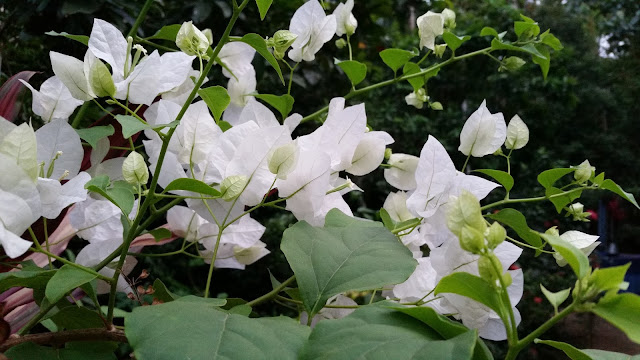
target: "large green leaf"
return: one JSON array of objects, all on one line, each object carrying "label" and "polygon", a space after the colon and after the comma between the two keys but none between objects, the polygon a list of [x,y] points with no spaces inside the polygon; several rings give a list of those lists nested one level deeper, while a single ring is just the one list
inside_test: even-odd
[{"label": "large green leaf", "polygon": [[44,289],[47,283],[55,273],[55,270],[45,270],[36,266],[31,260],[22,264],[22,269],[18,271],[0,273],[0,294],[12,287],[40,288]]},{"label": "large green leaf", "polygon": [[377,305],[370,305],[358,309],[350,315],[344,318],[336,320],[319,322],[315,327],[303,349],[299,359],[330,359],[334,360],[345,359],[392,359],[396,360],[413,359],[428,359],[432,360],[447,359],[471,359],[477,336],[475,331],[467,331],[448,340],[444,340],[436,331],[420,321],[392,309]]},{"label": "large green leaf", "polygon": [[90,191],[100,194],[105,198],[121,209],[123,213],[128,215],[132,210],[134,202],[134,195],[132,186],[124,181],[116,181],[109,185],[109,179],[107,175],[103,175],[95,177],[85,184],[85,188]]},{"label": "large green leaf", "polygon": [[460,47],[464,42],[468,41],[471,37],[467,35],[468,36],[464,36],[460,37],[448,31],[445,31],[442,35],[443,38],[449,48],[453,51],[454,51]]},{"label": "large green leaf", "polygon": [[473,171],[482,173],[491,177],[500,183],[506,190],[508,193],[512,189],[514,184],[514,180],[512,176],[508,173],[503,171],[490,169],[479,169]]},{"label": "large green leaf", "polygon": [[251,46],[262,56],[263,56],[276,71],[283,85],[285,84],[281,69],[277,61],[273,55],[269,50],[264,39],[259,35],[254,33],[250,33],[245,35],[239,40]]},{"label": "large green leaf", "polygon": [[607,179],[600,184],[600,188],[609,190],[617,194],[633,204],[635,206],[640,209],[640,207],[636,201],[634,195],[630,193],[626,192],[617,184],[613,180]]},{"label": "large green leaf", "polygon": [[623,293],[610,296],[606,296],[601,299],[592,310],[594,313],[603,318],[621,330],[634,342],[640,343],[640,296],[632,293]]},{"label": "large green leaf", "polygon": [[241,315],[225,313],[212,304],[204,301],[185,301],[181,298],[165,304],[135,308],[132,313],[125,318],[125,332],[137,360],[161,360],[190,359],[194,360],[217,359],[297,359],[299,351],[308,337],[310,329],[287,317],[251,319]]},{"label": "large green leaf", "polygon": [[[401,307],[396,305],[390,307],[396,310],[404,313],[412,317],[421,321],[437,332],[441,336],[445,339],[449,339],[467,332],[469,332],[469,329],[460,323],[452,320],[438,313],[434,309],[425,306],[415,307]],[[477,338],[473,359],[478,360],[490,360],[494,358],[492,354],[484,342],[479,338]]]},{"label": "large green leaf", "polygon": [[350,217],[333,208],[327,215],[324,228],[314,227],[303,221],[299,222],[284,232],[281,248],[294,272],[299,286],[305,309],[312,316],[322,309],[328,299],[332,296],[346,291],[375,289],[387,285],[401,283],[409,277],[417,265],[409,250],[396,239],[381,223]]},{"label": "large green leaf", "polygon": [[214,86],[198,90],[198,93],[205,102],[209,108],[212,112],[216,121],[219,122],[222,114],[228,106],[230,102],[230,97],[227,91],[224,87],[220,86]]},{"label": "large green leaf", "polygon": [[354,60],[350,60],[344,61],[335,60],[335,64],[342,69],[350,80],[353,86],[355,86],[364,80],[366,76],[367,70],[366,65],[360,62]]},{"label": "large green leaf", "polygon": [[95,311],[90,310],[85,307],[69,306],[62,309],[54,315],[51,318],[58,327],[60,329],[78,329],[97,328],[104,327],[104,322],[100,315]]},{"label": "large green leaf", "polygon": [[596,288],[602,291],[615,290],[621,289],[623,287],[625,274],[631,265],[631,262],[627,263],[627,264],[619,266],[604,268],[599,268],[594,270],[590,277],[590,282],[594,284]]},{"label": "large green leaf", "polygon": [[549,340],[537,340],[534,342],[554,347],[562,351],[572,360],[640,360],[640,355],[632,356],[626,354],[601,350],[595,349],[578,349],[569,344],[561,342]]},{"label": "large green leaf", "polygon": [[590,268],[588,257],[580,250],[567,241],[556,235],[540,233],[540,235],[551,245],[553,249],[563,257],[568,263],[578,278],[581,279],[588,275]]},{"label": "large green leaf", "polygon": [[515,209],[508,208],[501,210],[497,214],[486,215],[490,218],[510,227],[524,240],[531,245],[539,249],[542,245],[542,242],[538,234],[529,228],[524,215]]},{"label": "large green leaf", "polygon": [[487,281],[477,276],[464,272],[456,272],[442,278],[434,290],[434,294],[447,293],[452,293],[464,296],[472,299],[480,303],[485,305],[500,315],[501,313],[501,304],[498,293],[494,287]]},{"label": "large green leaf", "polygon": [[76,288],[95,279],[97,276],[69,265],[64,265],[59,269],[58,269],[48,283],[45,290],[45,294],[50,303],[55,303],[64,297],[67,293]]},{"label": "large green leaf", "polygon": [[380,52],[379,55],[385,64],[388,66],[396,73],[398,69],[402,68],[409,60],[417,55],[413,52],[401,49],[393,48],[389,48],[391,49],[386,49]]},{"label": "large green leaf", "polygon": [[117,358],[113,352],[114,350],[109,343],[92,342],[83,344],[78,342],[67,343],[64,348],[56,349],[49,347],[37,345],[31,342],[27,342],[11,348],[3,354],[12,360],[84,360],[88,359],[95,360],[116,360]]}]

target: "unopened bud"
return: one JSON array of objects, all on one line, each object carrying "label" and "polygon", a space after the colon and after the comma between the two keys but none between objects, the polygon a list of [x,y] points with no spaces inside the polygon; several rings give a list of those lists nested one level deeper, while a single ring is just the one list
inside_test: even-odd
[{"label": "unopened bud", "polygon": [[584,210],[584,205],[578,202],[577,203],[571,204],[567,209],[567,216],[572,216],[572,217],[574,221],[578,221],[589,222],[589,218],[591,214],[591,213],[582,211]]},{"label": "unopened bud", "polygon": [[483,233],[468,225],[464,225],[461,230],[459,238],[460,240],[460,245],[462,249],[472,253],[477,254],[481,253],[485,246],[484,241],[484,237]]},{"label": "unopened bud", "polygon": [[511,56],[506,58],[502,61],[500,66],[498,70],[499,72],[506,71],[514,72],[521,68],[521,67],[527,62],[522,59],[516,56]]},{"label": "unopened bud", "polygon": [[436,57],[441,58],[442,58],[447,46],[446,44],[436,44],[433,51]]},{"label": "unopened bud", "polygon": [[244,190],[249,181],[249,177],[242,175],[234,175],[228,177],[224,179],[220,185],[221,198],[226,201],[231,201],[238,197]]},{"label": "unopened bud", "polygon": [[574,179],[579,183],[583,183],[587,181],[591,178],[594,173],[596,169],[595,167],[591,166],[588,160],[584,160],[581,164],[577,166],[575,171],[574,174]]},{"label": "unopened bud", "polygon": [[124,180],[131,184],[135,185],[139,185],[146,184],[149,178],[149,172],[146,164],[143,157],[139,153],[135,152],[131,152],[127,157],[123,163],[122,168],[122,172]]},{"label": "unopened bud", "polygon": [[497,280],[497,275],[493,267],[491,259],[488,255],[482,255],[478,260],[478,268],[480,277],[486,280],[492,284],[495,284],[495,280]]},{"label": "unopened bud", "polygon": [[391,158],[392,152],[392,150],[390,148],[386,148],[385,151],[384,155],[384,159],[387,161]]},{"label": "unopened bud", "polygon": [[501,243],[506,239],[506,231],[504,227],[500,224],[498,222],[494,222],[487,230],[487,244],[490,249],[494,249]]},{"label": "unopened bud", "polygon": [[554,236],[560,236],[559,232],[556,226],[553,226],[545,231],[545,234],[548,234]]},{"label": "unopened bud", "polygon": [[205,55],[210,44],[208,38],[198,29],[193,24],[191,20],[183,23],[176,37],[176,44],[178,48],[188,55]]},{"label": "unopened bud", "polygon": [[341,38],[337,40],[336,39],[335,44],[338,49],[342,49],[347,46],[347,43],[345,39]]},{"label": "unopened bud", "polygon": [[444,20],[444,27],[451,29],[454,29],[456,26],[456,15],[454,11],[449,9],[445,9],[442,11],[442,15]]},{"label": "unopened bud", "polygon": [[205,28],[202,32],[205,36],[207,39],[209,43],[209,45],[212,45],[213,43],[213,39],[212,30],[208,28],[206,30]]}]

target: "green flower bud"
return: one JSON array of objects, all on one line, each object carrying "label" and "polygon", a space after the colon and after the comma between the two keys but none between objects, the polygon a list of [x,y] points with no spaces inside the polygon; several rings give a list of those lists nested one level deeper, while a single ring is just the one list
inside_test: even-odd
[{"label": "green flower bud", "polygon": [[392,150],[390,148],[386,148],[385,151],[384,158],[387,162],[389,160],[392,154]]},{"label": "green flower bud", "polygon": [[578,202],[573,204],[566,208],[567,212],[567,216],[572,216],[573,221],[578,221],[589,222],[589,216],[592,215],[588,212],[584,212],[584,205]]},{"label": "green flower bud", "polygon": [[472,228],[484,238],[484,233],[487,227],[487,226],[481,212],[479,200],[474,195],[464,189],[459,197],[449,203],[447,211],[447,226],[453,233],[459,237],[461,236],[462,230],[466,225]]},{"label": "green flower bud", "polygon": [[546,230],[545,234],[548,234],[554,236],[560,236],[559,232],[556,226],[554,226]]},{"label": "green flower bud", "polygon": [[273,44],[274,50],[284,53],[295,41],[298,36],[297,34],[293,33],[288,30],[279,30],[275,32],[273,38],[271,39]]},{"label": "green flower bud", "polygon": [[484,238],[483,233],[468,225],[464,225],[461,230],[460,237],[459,235],[460,244],[462,249],[475,254],[480,254],[485,247]]},{"label": "green flower bud", "polygon": [[123,177],[125,181],[131,184],[135,185],[139,185],[146,184],[149,178],[149,172],[146,164],[143,157],[139,153],[135,152],[131,152],[127,157],[123,163],[122,170]]},{"label": "green flower bud", "polygon": [[183,23],[176,36],[176,44],[178,48],[188,55],[205,55],[209,46],[209,41],[206,35],[194,26],[191,21]]},{"label": "green flower bud", "polygon": [[446,44],[436,44],[434,48],[434,53],[436,57],[441,58],[442,58],[447,46]]},{"label": "green flower bud", "polygon": [[584,160],[581,164],[574,168],[576,168],[576,169],[574,173],[574,179],[579,183],[583,183],[589,180],[593,175],[596,169],[595,167],[591,166],[588,160]]},{"label": "green flower bud", "polygon": [[494,249],[501,243],[506,239],[506,231],[504,227],[500,224],[498,222],[494,222],[488,229],[487,234],[487,240],[489,249]]},{"label": "green flower bud", "polygon": [[220,185],[221,198],[226,201],[231,201],[238,197],[244,190],[249,181],[249,177],[242,175],[234,175],[228,177],[224,179]]},{"label": "green flower bud", "polygon": [[342,49],[347,46],[347,43],[345,39],[341,38],[337,40],[336,39],[335,44],[338,49]]},{"label": "green flower bud", "polygon": [[510,286],[512,284],[513,280],[511,274],[508,272],[506,272],[502,274],[502,278],[505,288]]},{"label": "green flower bud", "polygon": [[433,102],[429,104],[430,108],[433,110],[439,111],[443,110],[443,107],[441,103],[439,102]]},{"label": "green flower bud", "polygon": [[277,148],[273,152],[268,160],[268,168],[272,173],[277,175],[277,178],[282,179],[286,179],[286,176],[292,171],[295,166],[297,162],[298,149],[293,141],[287,144]]},{"label": "green flower bud", "polygon": [[496,273],[492,264],[492,260],[489,256],[493,254],[482,255],[478,260],[478,268],[480,277],[494,285],[497,278]]},{"label": "green flower bud", "polygon": [[212,30],[208,28],[206,29],[205,29],[201,32],[204,34],[208,41],[209,45],[213,44],[213,39]]},{"label": "green flower bud", "polygon": [[516,71],[522,67],[522,66],[527,62],[522,59],[516,56],[511,56],[506,58],[502,61],[500,66],[498,70],[499,72],[508,71],[512,72]]}]

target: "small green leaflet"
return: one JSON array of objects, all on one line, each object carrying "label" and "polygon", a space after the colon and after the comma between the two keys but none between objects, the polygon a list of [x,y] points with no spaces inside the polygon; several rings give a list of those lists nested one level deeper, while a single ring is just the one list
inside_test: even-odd
[{"label": "small green leaflet", "polygon": [[172,234],[170,230],[161,227],[161,228],[154,229],[149,231],[149,233],[153,236],[156,241],[160,241],[166,239],[171,238]]},{"label": "small green leaflet", "polygon": [[283,119],[287,118],[293,107],[294,102],[294,98],[290,95],[286,94],[280,96],[269,94],[257,94],[253,96],[261,100],[262,100],[276,109],[281,114]]},{"label": "small green leaflet", "polygon": [[82,140],[86,141],[93,149],[97,146],[97,142],[101,139],[113,135],[115,131],[112,125],[108,125],[106,126],[96,126],[84,129],[76,129],[76,131]]},{"label": "small green leaflet", "polygon": [[452,293],[464,296],[472,299],[485,305],[496,312],[502,319],[500,300],[497,292],[491,284],[485,280],[477,276],[464,272],[456,272],[442,278],[439,282],[434,291],[435,296],[441,293]]},{"label": "small green leaflet", "polygon": [[514,182],[513,177],[508,173],[503,171],[490,169],[479,169],[474,171],[482,173],[491,177],[500,183],[506,190],[508,192],[513,188]]},{"label": "small green leaflet", "polygon": [[146,123],[141,121],[134,117],[129,115],[116,115],[115,117],[122,127],[122,134],[125,139],[129,138],[135,134],[143,130],[151,129],[151,126]]},{"label": "small green leaflet", "polygon": [[546,170],[539,174],[537,178],[538,182],[544,187],[547,188],[552,187],[555,183],[557,181],[562,177],[566,175],[575,171],[575,169],[569,168],[556,168],[554,169]]},{"label": "small green leaflet", "polygon": [[540,285],[541,291],[550,303],[554,308],[556,314],[557,314],[559,306],[567,299],[571,291],[571,287],[557,292],[552,292],[547,289],[541,284]]},{"label": "small green leaflet", "polygon": [[62,36],[79,42],[87,46],[88,45],[89,37],[84,35],[77,35],[69,34],[65,32],[60,32],[60,33],[53,31],[48,31],[50,32],[45,32],[46,35],[53,36]]},{"label": "small green leaflet", "polygon": [[256,0],[256,3],[258,7],[261,19],[263,21],[269,9],[272,4],[273,0]]},{"label": "small green leaflet", "polygon": [[165,40],[175,42],[176,38],[178,32],[181,27],[181,24],[173,24],[164,26],[153,35],[146,40],[157,39]]},{"label": "small green leaflet", "polygon": [[85,188],[90,191],[98,193],[117,206],[122,210],[123,214],[128,214],[133,210],[134,196],[132,186],[124,181],[116,181],[109,187],[109,177],[105,175],[95,177],[85,184]]},{"label": "small green leaflet", "polygon": [[507,208],[499,211],[499,213],[487,215],[488,218],[495,220],[511,228],[524,240],[531,245],[537,248],[541,248],[543,244],[539,235],[528,226],[524,215],[515,209]]},{"label": "small green leaflet", "polygon": [[380,52],[379,55],[385,64],[391,68],[394,73],[396,73],[398,69],[402,68],[409,60],[417,55],[413,52],[401,49],[392,48],[390,49],[386,49]]},{"label": "small green leaflet", "polygon": [[211,197],[218,197],[222,194],[217,190],[203,182],[195,179],[187,178],[180,178],[170,182],[164,190],[164,192],[167,192],[179,190],[183,190],[197,193],[210,196]]},{"label": "small green leaflet", "polygon": [[348,77],[354,87],[365,79],[367,71],[366,65],[357,61],[352,60],[342,61],[335,59],[334,61],[336,65],[342,69]]},{"label": "small green leaflet", "polygon": [[563,45],[561,43],[559,39],[557,39],[554,35],[550,33],[550,30],[546,31],[540,35],[540,39],[542,43],[547,45],[553,49],[557,51],[563,49]]},{"label": "small green leaflet", "polygon": [[551,186],[553,187],[546,188],[545,192],[545,196],[553,203],[558,213],[560,213],[564,207],[580,197],[582,192],[582,189],[567,193],[558,188]]},{"label": "small green leaflet", "polygon": [[243,36],[239,41],[243,42],[251,46],[261,55],[267,60],[272,67],[276,70],[283,85],[285,85],[285,83],[280,66],[275,58],[271,53],[268,48],[264,39],[259,35],[254,33],[250,33]]},{"label": "small green leaflet", "polygon": [[67,265],[63,265],[52,277],[47,284],[45,292],[46,297],[52,304],[57,302],[65,296],[69,292],[82,285],[91,281],[96,278],[96,276],[80,269]]},{"label": "small green leaflet", "polygon": [[634,195],[630,193],[626,192],[617,184],[613,180],[607,179],[600,184],[600,188],[608,190],[617,194],[623,198],[631,203],[638,208],[640,207],[636,201]]},{"label": "small green leaflet", "polygon": [[205,102],[209,108],[212,112],[217,123],[219,122],[223,112],[228,106],[230,102],[230,98],[227,91],[224,87],[220,86],[214,86],[198,90],[198,93]]},{"label": "small green leaflet", "polygon": [[467,35],[465,36],[460,37],[448,31],[445,31],[442,36],[449,48],[453,51],[454,51],[460,47],[464,42],[468,41],[471,37]]}]

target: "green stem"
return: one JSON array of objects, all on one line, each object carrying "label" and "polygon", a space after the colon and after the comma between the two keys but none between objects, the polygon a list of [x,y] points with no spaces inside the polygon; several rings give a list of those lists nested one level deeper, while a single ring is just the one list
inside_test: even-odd
[{"label": "green stem", "polygon": [[398,234],[403,231],[409,229],[413,228],[419,225],[422,220],[423,219],[420,218],[416,219],[411,223],[408,224],[401,227],[396,228],[391,231],[394,234]]},{"label": "green stem", "polygon": [[74,117],[71,124],[72,128],[77,129],[81,122],[88,107],[90,103],[91,102],[84,102],[82,106],[81,106],[79,110]]},{"label": "green stem", "polygon": [[529,344],[541,335],[548,330],[559,321],[565,317],[572,313],[576,305],[575,301],[562,311],[554,316],[524,338],[519,341],[515,345],[510,347],[506,356],[504,360],[515,360],[520,351],[522,350]]},{"label": "green stem", "polygon": [[178,50],[161,45],[155,43],[140,37],[136,36],[135,39],[136,42],[152,46],[160,50],[163,50],[169,52],[175,52]]},{"label": "green stem", "polygon": [[[369,91],[387,86],[409,79],[423,76],[428,73],[454,62],[467,58],[482,54],[490,53],[491,49],[490,47],[452,58],[450,58],[442,63],[436,64],[428,68],[417,73],[405,75],[381,82],[356,90],[354,90],[345,95],[344,98],[347,99],[369,92]],[[328,104],[326,106],[311,114],[305,117],[301,121],[301,123],[311,120],[315,118],[328,110]]]},{"label": "green stem", "polygon": [[295,280],[295,275],[294,275],[287,279],[278,286],[268,293],[257,298],[247,303],[246,305],[253,307],[264,302],[269,300],[275,297],[282,291],[290,284]]},{"label": "green stem", "polygon": [[213,253],[212,255],[207,278],[207,282],[205,287],[204,298],[208,298],[209,296],[210,289],[213,272],[215,266],[215,262],[221,239],[223,231],[224,231],[223,228],[219,228]]},{"label": "green stem", "polygon": [[153,3],[154,0],[146,0],[146,1],[141,10],[133,26],[127,35],[127,37],[134,37],[140,25],[141,25],[145,18],[148,11]]},{"label": "green stem", "polygon": [[575,188],[565,192],[548,196],[543,196],[530,198],[514,199],[506,199],[495,202],[481,207],[482,211],[498,206],[507,204],[524,203],[542,201],[553,198],[560,197],[567,195],[571,193],[588,189],[594,189],[591,187],[582,187],[578,188]]},{"label": "green stem", "polygon": [[349,55],[349,60],[353,60],[352,55],[352,49],[350,41],[350,36],[347,32],[346,36],[347,40],[348,51]]},{"label": "green stem", "polygon": [[461,172],[465,172],[465,170],[467,166],[469,160],[471,156],[471,152],[466,158],[466,159],[461,169]]},{"label": "green stem", "polygon": [[30,248],[31,251],[35,252],[39,252],[44,254],[51,258],[55,259],[65,264],[90,274],[101,280],[108,282],[112,282],[112,278],[102,275],[90,268],[85,267],[49,252],[43,248],[39,247],[40,248]]}]

